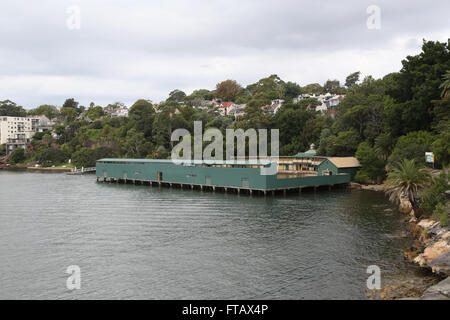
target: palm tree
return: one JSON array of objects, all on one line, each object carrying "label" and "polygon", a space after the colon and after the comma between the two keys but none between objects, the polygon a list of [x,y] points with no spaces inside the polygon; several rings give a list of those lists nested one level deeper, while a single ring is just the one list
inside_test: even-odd
[{"label": "palm tree", "polygon": [[440,86],[441,89],[443,90],[441,94],[442,97],[445,98],[450,94],[450,70],[448,70],[443,77],[443,82]]},{"label": "palm tree", "polygon": [[430,180],[431,176],[425,169],[420,167],[414,160],[404,159],[393,165],[387,176],[386,185],[387,185],[386,192],[388,194],[391,201],[399,202],[406,197],[411,203],[414,208],[415,208],[416,199],[418,191],[424,187]]},{"label": "palm tree", "polygon": [[381,133],[375,140],[375,148],[376,152],[380,155],[383,160],[387,160],[388,156],[391,154],[394,144],[394,140],[390,134],[388,133]]}]

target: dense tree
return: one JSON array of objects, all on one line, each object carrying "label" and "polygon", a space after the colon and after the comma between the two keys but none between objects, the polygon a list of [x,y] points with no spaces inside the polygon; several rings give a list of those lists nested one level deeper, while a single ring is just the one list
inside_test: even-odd
[{"label": "dense tree", "polygon": [[40,165],[46,167],[59,164],[64,163],[68,160],[69,156],[62,150],[57,148],[49,147],[51,148],[47,147],[41,151],[37,154],[35,158]]},{"label": "dense tree", "polygon": [[0,116],[7,116],[22,117],[26,116],[26,111],[21,106],[17,106],[16,103],[13,102],[9,100],[3,100],[5,101],[0,101]]},{"label": "dense tree", "polygon": [[169,93],[169,96],[167,100],[168,101],[182,102],[186,96],[186,94],[182,91],[178,89],[175,89]]},{"label": "dense tree", "polygon": [[448,97],[448,96],[450,93],[450,70],[447,70],[447,71],[443,77],[443,81],[440,87],[442,89],[441,96],[444,98]]},{"label": "dense tree", "polygon": [[352,87],[354,85],[359,81],[360,73],[359,71],[351,74],[346,77],[345,86],[348,88]]},{"label": "dense tree", "polygon": [[385,172],[385,167],[386,161],[382,159],[376,150],[371,146],[369,142],[365,141],[360,144],[355,154],[356,157],[359,161],[362,167],[359,172],[360,176],[362,174],[368,177],[371,181],[375,181],[380,182],[384,178]]},{"label": "dense tree", "polygon": [[425,131],[419,131],[415,132],[411,132],[406,135],[399,138],[391,155],[389,158],[389,163],[393,163],[401,161],[403,159],[412,159],[416,161],[416,163],[424,163],[425,152],[429,152],[431,150],[431,146],[434,140],[434,137],[432,133]]},{"label": "dense tree", "polygon": [[221,99],[224,101],[234,101],[237,95],[241,88],[241,84],[240,86],[235,80],[226,80],[217,84],[216,87],[215,95],[216,97]]},{"label": "dense tree", "polygon": [[25,161],[26,158],[25,151],[23,148],[18,148],[11,152],[8,158],[8,162],[11,164],[17,164],[22,162]]},{"label": "dense tree", "polygon": [[45,115],[48,119],[52,119],[57,117],[60,113],[60,112],[56,106],[50,105],[42,105],[34,109],[29,110],[28,113],[30,115]]},{"label": "dense tree", "polygon": [[398,105],[397,112],[398,114],[397,121],[401,121],[404,128],[401,134],[405,134],[410,131],[429,130],[431,125],[433,114],[433,106],[432,101],[440,98],[442,91],[440,88],[445,71],[450,70],[450,40],[446,43],[427,41],[424,40],[421,54],[414,56],[408,56],[402,63],[402,68],[399,73],[393,75],[396,85],[388,89],[387,93],[394,98]]},{"label": "dense tree", "polygon": [[332,135],[327,139],[326,144],[326,156],[354,156],[355,152],[360,141],[360,137],[358,133],[355,129],[351,129],[347,131],[342,131],[337,134],[337,136]]},{"label": "dense tree", "polygon": [[284,84],[284,99],[289,101],[297,97],[301,94],[301,88],[297,83],[293,82],[288,82]]},{"label": "dense tree", "polygon": [[313,94],[318,95],[322,93],[324,93],[324,89],[321,85],[317,83],[312,83],[314,84],[309,84],[302,88],[302,92],[308,94]]},{"label": "dense tree", "polygon": [[64,101],[66,102],[64,102],[62,107],[64,108],[68,108],[77,109],[77,108],[79,104],[79,102],[75,101],[75,99],[73,98],[69,98]]},{"label": "dense tree", "polygon": [[141,99],[135,102],[131,107],[129,111],[129,119],[134,123],[137,130],[144,133],[144,136],[147,138],[151,137],[153,129],[153,124],[155,117],[155,111],[151,102],[147,100]]},{"label": "dense tree", "polygon": [[90,107],[86,115],[92,120],[95,120],[103,116],[104,114],[103,108],[100,106]]},{"label": "dense tree", "polygon": [[340,83],[339,80],[327,80],[324,85],[323,87],[325,92],[332,93],[336,93],[337,89],[340,87]]},{"label": "dense tree", "polygon": [[386,184],[387,184],[386,192],[392,201],[400,202],[403,197],[408,199],[414,207],[416,207],[417,193],[430,181],[430,177],[429,173],[416,163],[414,159],[409,160],[404,159],[399,162],[397,162],[393,165],[388,173]]},{"label": "dense tree", "polygon": [[274,127],[279,129],[281,149],[279,154],[288,155],[293,155],[304,150],[309,147],[310,141],[305,131],[307,122],[315,117],[315,111],[308,111],[298,108],[297,109],[291,108],[282,108],[274,117],[273,121],[274,123]]}]

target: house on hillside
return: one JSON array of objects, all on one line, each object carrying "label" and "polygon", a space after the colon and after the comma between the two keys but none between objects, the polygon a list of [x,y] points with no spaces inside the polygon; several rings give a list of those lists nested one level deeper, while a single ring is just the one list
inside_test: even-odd
[{"label": "house on hillside", "polygon": [[229,113],[229,111],[231,111],[235,109],[235,104],[232,102],[221,102],[219,106],[219,113],[223,116],[228,115]]}]

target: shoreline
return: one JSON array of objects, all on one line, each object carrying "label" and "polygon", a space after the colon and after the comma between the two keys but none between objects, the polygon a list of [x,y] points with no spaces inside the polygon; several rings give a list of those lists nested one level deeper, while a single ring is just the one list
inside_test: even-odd
[{"label": "shoreline", "polygon": [[7,167],[4,167],[0,168],[0,170],[11,171],[27,171],[34,172],[32,171],[49,172],[72,172],[71,168],[55,167],[36,167],[18,166],[11,166]]},{"label": "shoreline", "polygon": [[[406,206],[402,203],[399,207],[399,211],[405,214],[404,221],[404,227],[413,240],[412,245],[403,250],[403,257],[424,270],[430,272],[430,276],[423,276],[422,279],[413,279],[403,280],[393,284],[389,284],[379,289],[379,292],[372,294],[372,298],[379,299],[412,299],[427,300],[431,299],[446,300],[450,300],[450,227],[441,227],[438,222],[427,218],[415,219],[413,208]],[[358,190],[367,190],[380,192],[384,192],[384,184],[365,185],[352,182],[349,187]]]}]

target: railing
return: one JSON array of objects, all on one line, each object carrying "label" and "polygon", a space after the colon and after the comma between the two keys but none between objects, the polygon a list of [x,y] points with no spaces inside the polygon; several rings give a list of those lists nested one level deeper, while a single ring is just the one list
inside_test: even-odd
[{"label": "railing", "polygon": [[85,168],[83,167],[79,169],[76,168],[76,167],[71,170],[72,175],[73,174],[81,174],[85,173],[94,172],[96,171],[96,167],[89,167]]},{"label": "railing", "polygon": [[27,144],[27,139],[20,139],[22,138],[16,139],[12,138],[8,138],[7,140],[7,144]]}]

